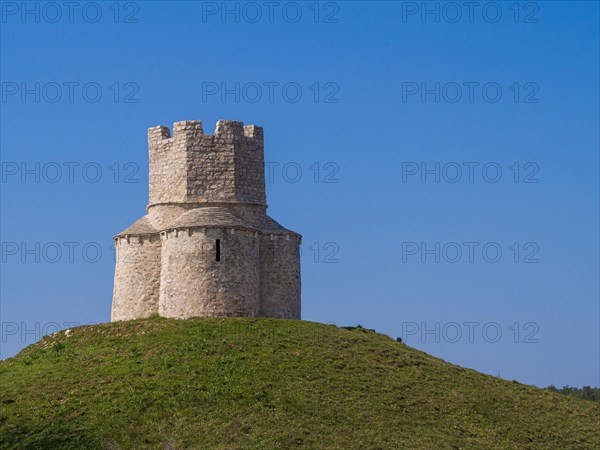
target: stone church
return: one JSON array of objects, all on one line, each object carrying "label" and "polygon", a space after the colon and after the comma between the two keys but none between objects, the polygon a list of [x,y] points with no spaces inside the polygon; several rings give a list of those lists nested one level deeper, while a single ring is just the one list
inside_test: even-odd
[{"label": "stone church", "polygon": [[220,120],[213,135],[204,133],[201,121],[182,121],[174,124],[172,136],[168,127],[160,126],[148,129],[149,163],[149,202],[146,215],[115,237],[116,265],[111,320],[118,321],[158,315],[171,318],[244,316],[300,319],[300,235],[283,227],[266,214],[263,129],[253,125],[244,126],[241,122]]}]

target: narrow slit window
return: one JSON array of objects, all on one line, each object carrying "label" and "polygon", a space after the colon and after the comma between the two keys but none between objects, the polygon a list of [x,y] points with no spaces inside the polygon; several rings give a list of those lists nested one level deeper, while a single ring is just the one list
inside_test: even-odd
[{"label": "narrow slit window", "polygon": [[215,252],[216,260],[216,261],[220,261],[221,259],[221,248],[220,239],[216,239],[215,248],[216,254]]}]

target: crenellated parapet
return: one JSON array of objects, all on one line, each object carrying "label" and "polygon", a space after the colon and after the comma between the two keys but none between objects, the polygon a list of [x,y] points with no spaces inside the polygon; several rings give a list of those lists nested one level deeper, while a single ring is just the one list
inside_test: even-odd
[{"label": "crenellated parapet", "polygon": [[170,139],[171,136],[169,127],[164,126],[156,126],[148,129],[148,147],[155,147],[163,141]]},{"label": "crenellated parapet", "polygon": [[204,134],[201,121],[183,121],[173,124],[173,133],[165,126],[152,127],[148,131],[150,175],[149,179],[150,189],[149,208],[156,205],[170,204],[239,202],[266,205],[266,198],[264,184],[264,148],[262,128],[254,125],[245,126],[242,122],[220,120],[216,126],[214,134]]},{"label": "crenellated parapet", "polygon": [[244,125],[241,121],[219,120],[216,125],[214,134],[204,134],[202,121],[196,120],[187,120],[173,123],[173,135],[168,126],[156,126],[148,129],[148,142],[149,146],[154,147],[161,144],[166,144],[178,141],[188,144],[193,144],[203,139],[208,143],[210,142],[221,141],[229,143],[234,142],[245,142],[252,141],[256,143],[263,143],[263,128],[255,125]]}]

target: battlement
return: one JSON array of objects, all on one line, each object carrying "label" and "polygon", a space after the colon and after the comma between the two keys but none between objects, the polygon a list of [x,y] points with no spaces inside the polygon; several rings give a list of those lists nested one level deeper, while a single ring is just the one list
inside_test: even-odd
[{"label": "battlement", "polygon": [[174,123],[171,131],[168,127],[162,125],[148,129],[149,159],[149,177],[150,205],[168,203],[188,204],[192,203],[239,202],[262,205],[266,205],[264,170],[264,147],[262,127],[254,125],[245,125],[241,121],[219,120],[216,125],[214,134],[204,134],[202,122],[198,120],[187,120]]},{"label": "battlement", "polygon": [[171,137],[169,128],[165,126],[157,126],[148,129],[148,142],[149,146],[155,145],[159,143],[164,140],[168,140]]},{"label": "battlement", "polygon": [[246,125],[248,126],[244,126],[244,135],[248,138],[253,139],[259,141],[263,141],[263,128],[255,125]]},{"label": "battlement", "polygon": [[255,125],[244,125],[243,122],[230,120],[219,120],[216,125],[214,135],[204,134],[202,121],[196,120],[186,120],[173,123],[173,135],[168,126],[156,126],[148,129],[148,140],[149,146],[155,146],[162,143],[177,140],[188,140],[201,139],[203,136],[238,141],[244,139],[259,142],[263,141],[263,128]]}]

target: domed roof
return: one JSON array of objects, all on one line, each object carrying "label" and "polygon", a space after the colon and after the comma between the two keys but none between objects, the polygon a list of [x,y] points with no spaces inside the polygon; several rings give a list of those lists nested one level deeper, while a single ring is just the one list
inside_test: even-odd
[{"label": "domed roof", "polygon": [[177,219],[173,225],[167,228],[211,227],[216,228],[222,227],[233,228],[241,228],[259,232],[259,230],[250,225],[226,208],[220,207],[199,207],[191,210],[185,213]]},{"label": "domed roof", "polygon": [[132,224],[132,225],[120,233],[115,236],[116,237],[127,235],[143,235],[156,234],[158,231],[151,223],[147,215],[145,215]]}]

